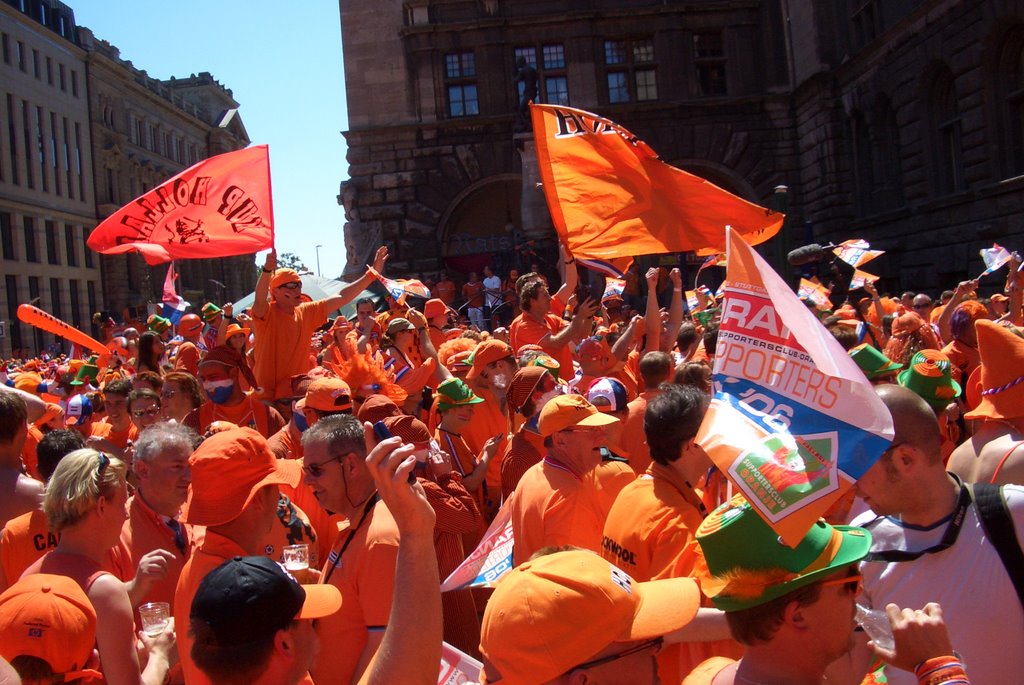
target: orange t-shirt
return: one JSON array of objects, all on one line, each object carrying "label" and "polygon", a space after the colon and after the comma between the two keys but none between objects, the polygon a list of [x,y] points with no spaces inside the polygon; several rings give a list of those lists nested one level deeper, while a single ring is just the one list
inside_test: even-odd
[{"label": "orange t-shirt", "polygon": [[43,479],[38,472],[38,465],[37,448],[43,436],[42,431],[33,424],[29,424],[26,440],[23,447],[21,455],[21,460],[27,474],[31,477],[43,483]]},{"label": "orange t-shirt", "polygon": [[475,283],[468,282],[463,285],[462,290],[462,295],[467,301],[468,308],[482,308],[484,304],[482,293],[484,288],[483,283],[479,281]]},{"label": "orange t-shirt", "polygon": [[501,479],[501,463],[507,441],[508,421],[500,406],[489,391],[478,391],[477,395],[485,400],[477,405],[471,419],[464,429],[462,435],[469,449],[475,454],[480,454],[487,440],[498,435],[503,437],[496,454],[489,464],[485,480],[488,490],[487,497],[497,503]]},{"label": "orange t-shirt", "polygon": [[525,472],[509,502],[514,537],[513,564],[517,567],[542,547],[572,545],[599,552],[604,518],[599,510],[593,480],[586,474],[576,474],[567,467],[548,457]]},{"label": "orange t-shirt", "polygon": [[279,416],[272,416],[267,405],[260,401],[251,391],[239,404],[232,406],[225,404],[218,404],[211,402],[205,402],[200,406],[199,421],[201,426],[206,427],[215,421],[226,421],[242,427],[251,427],[268,439],[283,427],[283,422]]},{"label": "orange t-shirt", "polygon": [[105,417],[98,423],[111,426],[104,437],[118,448],[124,450],[127,446],[129,440],[133,441],[137,439],[137,428],[129,421],[128,428],[122,431],[115,431],[113,427]]},{"label": "orange t-shirt", "polygon": [[49,531],[44,514],[40,509],[23,514],[8,521],[0,534],[0,593],[19,579],[25,570],[58,544],[60,538],[59,534]]},{"label": "orange t-shirt", "polygon": [[200,350],[193,342],[184,342],[179,347],[175,359],[175,363],[174,367],[176,371],[184,371],[189,373],[194,376],[198,374],[198,367],[200,359]]},{"label": "orange t-shirt", "polygon": [[447,280],[443,280],[434,285],[434,295],[447,305],[451,305],[455,298],[456,288],[454,282]]},{"label": "orange t-shirt", "polygon": [[621,435],[622,446],[629,456],[629,464],[638,476],[644,473],[651,464],[650,451],[646,439],[643,426],[644,415],[648,402],[659,394],[658,390],[642,392],[637,398],[627,404],[628,412]]},{"label": "orange t-shirt", "polygon": [[317,683],[350,683],[367,642],[370,631],[378,632],[386,629],[392,604],[399,539],[398,527],[386,506],[375,495],[363,521],[357,519],[341,529],[324,566],[320,582],[333,584],[342,594],[342,607],[337,613],[320,619],[318,633],[321,644],[328,648],[321,649],[310,672]]},{"label": "orange t-shirt", "polygon": [[141,558],[146,554],[157,549],[163,549],[173,554],[173,559],[168,561],[168,570],[165,577],[154,582],[149,592],[144,599],[145,602],[173,602],[179,577],[191,552],[194,542],[194,527],[180,522],[180,538],[176,540],[175,534],[167,522],[167,518],[153,510],[137,493],[128,500],[128,518],[123,524],[120,538],[121,546],[127,557],[123,562],[126,569],[130,569],[133,575]]},{"label": "orange t-shirt", "polygon": [[291,396],[291,376],[307,372],[313,365],[310,355],[311,338],[316,329],[326,322],[328,313],[324,299],[300,304],[292,312],[282,312],[275,304],[270,304],[264,319],[252,318],[254,338],[254,358],[253,373],[262,391],[261,398],[274,399]]},{"label": "orange t-shirt", "polygon": [[[200,584],[206,575],[226,561],[236,556],[249,556],[248,552],[235,542],[215,532],[207,530],[203,543],[194,551],[182,570],[178,582],[171,613],[184,624],[190,614],[193,599]],[[200,671],[191,658],[191,649],[193,641],[188,630],[178,629],[177,634],[179,661],[186,681],[190,685],[211,685],[211,681]]]},{"label": "orange t-shirt", "polygon": [[[639,581],[692,576],[699,551],[694,534],[702,521],[699,494],[688,488],[670,468],[652,462],[650,470],[622,489],[608,514],[604,526],[601,555]],[[657,656],[660,680],[677,684],[700,663],[711,656],[742,656],[742,648],[732,640],[709,642],[695,642],[666,645]],[[706,599],[703,606],[712,606]]]},{"label": "orange t-shirt", "polygon": [[268,443],[271,450],[278,459],[300,459],[305,455],[301,443],[301,433],[293,422],[288,422],[285,426],[268,438]]},{"label": "orange t-shirt", "polygon": [[319,538],[316,528],[311,524],[309,516],[286,495],[282,492],[279,497],[277,512],[277,522],[263,538],[260,543],[265,555],[279,563],[283,563],[283,547],[289,545],[308,544],[309,568],[318,570],[323,562],[318,542]]},{"label": "orange t-shirt", "polygon": [[[550,313],[545,316],[543,324],[523,311],[513,322],[510,328],[510,345],[517,354],[522,346],[530,344],[540,345],[544,351],[558,361],[560,366],[558,373],[559,378],[567,381],[573,378],[574,372],[572,353],[568,343],[560,347],[550,344],[550,339],[544,343],[540,342],[547,336],[556,334],[570,324],[556,314]],[[551,301],[551,311],[560,313],[565,307],[558,297],[553,297]]]},{"label": "orange t-shirt", "polygon": [[601,462],[587,477],[594,481],[595,501],[603,521],[622,489],[634,481],[637,477],[627,462],[619,459],[609,459]]}]

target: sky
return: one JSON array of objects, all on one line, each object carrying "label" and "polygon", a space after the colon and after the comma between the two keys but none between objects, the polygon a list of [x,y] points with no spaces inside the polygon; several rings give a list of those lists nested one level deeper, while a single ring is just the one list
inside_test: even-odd
[{"label": "sky", "polygon": [[[344,137],[339,133],[347,128],[339,6],[336,1],[324,0],[297,4],[266,0],[181,0],[171,3],[131,0],[65,0],[74,11],[76,23],[120,49],[121,57],[155,78],[183,77],[206,71],[232,91],[252,144],[269,144],[274,205],[277,254],[292,252],[316,274],[318,246],[321,273],[326,277],[337,278],[345,264],[343,237],[344,212],[336,200],[340,182],[348,177]],[[256,261],[263,264],[263,252]]]}]

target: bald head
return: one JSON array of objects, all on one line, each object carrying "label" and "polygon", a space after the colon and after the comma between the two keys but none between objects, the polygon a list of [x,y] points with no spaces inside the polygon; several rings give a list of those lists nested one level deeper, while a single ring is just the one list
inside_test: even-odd
[{"label": "bald head", "polygon": [[875,387],[876,393],[888,409],[892,417],[895,431],[893,444],[910,444],[929,457],[930,462],[941,464],[941,439],[935,414],[923,398],[901,386],[889,384]]}]

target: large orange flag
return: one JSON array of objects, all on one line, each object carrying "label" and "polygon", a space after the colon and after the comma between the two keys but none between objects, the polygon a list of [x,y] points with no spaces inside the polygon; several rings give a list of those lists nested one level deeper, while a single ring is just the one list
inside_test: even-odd
[{"label": "large orange flag", "polygon": [[546,198],[559,238],[575,257],[603,260],[647,254],[693,251],[706,255],[726,251],[725,225],[729,225],[750,244],[759,244],[777,234],[785,216],[743,200],[700,178],[664,163],[649,146],[621,126],[592,113],[563,106],[531,105],[535,142]]},{"label": "large orange flag", "polygon": [[126,205],[103,221],[94,229],[87,242],[90,248],[104,254],[118,254],[133,251],[141,252],[149,264],[163,263],[175,259],[211,258],[248,254],[273,247],[273,217],[268,146],[260,145],[211,157],[185,170]]}]

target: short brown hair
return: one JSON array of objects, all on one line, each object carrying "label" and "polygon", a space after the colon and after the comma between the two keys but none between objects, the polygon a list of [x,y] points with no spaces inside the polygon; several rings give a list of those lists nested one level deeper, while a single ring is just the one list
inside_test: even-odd
[{"label": "short brown hair", "polygon": [[782,624],[785,609],[792,602],[797,602],[801,607],[810,605],[818,601],[821,591],[820,583],[814,583],[795,590],[763,604],[745,609],[725,613],[726,619],[733,638],[742,645],[749,646],[770,642]]},{"label": "short brown hair", "polygon": [[164,384],[171,382],[177,383],[182,389],[185,395],[188,397],[193,408],[198,408],[202,402],[202,398],[198,381],[192,374],[180,371],[174,371],[167,374],[163,377]]},{"label": "short brown hair", "polygon": [[0,442],[12,443],[21,431],[27,429],[27,405],[24,399],[13,391],[0,391]]}]

